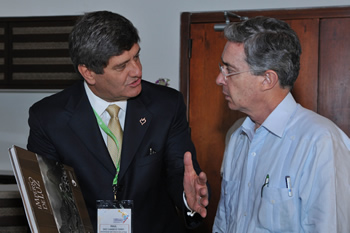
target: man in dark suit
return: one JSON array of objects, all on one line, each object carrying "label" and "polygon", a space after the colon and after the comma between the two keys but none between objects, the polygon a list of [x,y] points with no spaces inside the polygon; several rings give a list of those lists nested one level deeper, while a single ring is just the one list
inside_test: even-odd
[{"label": "man in dark suit", "polygon": [[[30,108],[29,115],[30,132],[27,149],[34,152],[62,162],[74,168],[95,230],[97,226],[97,215],[96,200],[112,200],[115,194],[117,200],[133,200],[133,233],[183,232],[177,212],[184,213],[186,226],[191,228],[196,227],[205,216],[208,203],[208,191],[206,176],[201,170],[196,159],[195,149],[190,137],[185,106],[182,95],[174,89],[153,84],[146,81],[141,81],[142,69],[139,56],[140,51],[138,31],[129,20],[120,15],[105,11],[86,13],[77,23],[71,32],[69,44],[71,57],[77,71],[85,79],[70,87],[36,103]],[[114,103],[120,107],[119,118],[123,132],[120,165],[113,163],[106,145],[108,136],[100,127],[98,120],[102,121],[107,125],[110,117],[105,108]],[[117,174],[116,193],[113,192],[112,183]],[[190,212],[197,213],[192,217]]]}]

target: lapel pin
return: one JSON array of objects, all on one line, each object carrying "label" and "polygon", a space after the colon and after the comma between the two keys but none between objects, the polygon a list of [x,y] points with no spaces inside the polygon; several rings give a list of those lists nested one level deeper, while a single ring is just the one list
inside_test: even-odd
[{"label": "lapel pin", "polygon": [[150,148],[149,151],[149,155],[152,155],[156,153],[155,149],[154,151],[153,148]]},{"label": "lapel pin", "polygon": [[146,122],[146,118],[144,117],[145,118],[141,118],[139,122],[140,122],[141,125],[144,125]]}]

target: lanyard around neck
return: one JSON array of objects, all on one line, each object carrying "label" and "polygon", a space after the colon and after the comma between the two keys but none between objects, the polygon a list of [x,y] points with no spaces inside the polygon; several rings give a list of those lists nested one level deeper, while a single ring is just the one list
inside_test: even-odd
[{"label": "lanyard around neck", "polygon": [[[113,139],[117,146],[118,151],[120,150],[120,146],[118,141],[114,134],[111,131],[105,124],[101,118],[93,108],[93,110],[97,120],[98,124],[105,133]],[[118,160],[116,166],[116,174],[113,180],[113,186],[116,186],[118,181],[118,176],[120,169],[120,160]]]}]

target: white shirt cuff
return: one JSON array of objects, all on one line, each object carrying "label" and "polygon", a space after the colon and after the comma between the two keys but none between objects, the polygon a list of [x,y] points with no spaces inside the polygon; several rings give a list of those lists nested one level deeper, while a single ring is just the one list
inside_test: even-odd
[{"label": "white shirt cuff", "polygon": [[184,203],[186,207],[189,211],[188,210],[187,215],[193,217],[194,216],[196,212],[191,209],[188,205],[185,194],[184,190],[183,192],[183,197]]}]

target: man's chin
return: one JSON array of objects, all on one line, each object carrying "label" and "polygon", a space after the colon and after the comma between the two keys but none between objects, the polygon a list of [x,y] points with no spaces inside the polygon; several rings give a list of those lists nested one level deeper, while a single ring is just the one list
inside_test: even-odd
[{"label": "man's chin", "polygon": [[130,93],[129,98],[133,98],[136,97],[141,93],[142,89],[142,85],[140,85],[132,89],[132,91]]},{"label": "man's chin", "polygon": [[234,111],[238,110],[238,107],[231,102],[228,102],[228,106],[230,110],[236,110]]}]

